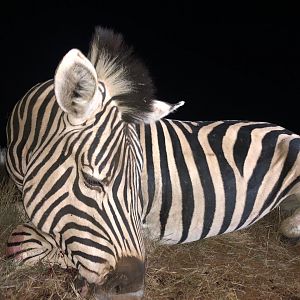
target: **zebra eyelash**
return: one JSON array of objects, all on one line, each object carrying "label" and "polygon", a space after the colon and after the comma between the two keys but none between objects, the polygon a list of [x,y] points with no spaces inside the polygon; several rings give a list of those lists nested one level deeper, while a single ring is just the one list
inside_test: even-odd
[{"label": "zebra eyelash", "polygon": [[84,181],[87,187],[94,189],[100,189],[102,193],[103,191],[104,193],[104,187],[100,180],[82,171],[82,176],[83,174]]}]

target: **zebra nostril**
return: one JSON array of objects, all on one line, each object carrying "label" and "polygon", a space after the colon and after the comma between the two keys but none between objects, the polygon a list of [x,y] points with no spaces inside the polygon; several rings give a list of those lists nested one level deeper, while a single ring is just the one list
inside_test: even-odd
[{"label": "zebra nostril", "polygon": [[121,294],[125,292],[129,292],[127,291],[132,289],[131,288],[130,286],[131,284],[127,276],[123,274],[118,274],[114,272],[113,275],[111,275],[107,283],[107,288],[111,294]]},{"label": "zebra nostril", "polygon": [[122,289],[120,285],[116,285],[114,288],[114,291],[113,292],[117,294],[120,294]]}]

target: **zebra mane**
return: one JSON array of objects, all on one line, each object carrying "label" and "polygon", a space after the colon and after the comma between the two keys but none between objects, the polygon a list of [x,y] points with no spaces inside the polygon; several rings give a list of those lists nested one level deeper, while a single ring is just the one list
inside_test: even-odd
[{"label": "zebra mane", "polygon": [[94,66],[99,80],[104,82],[107,89],[110,95],[115,102],[122,113],[123,119],[128,122],[141,120],[143,115],[152,110],[152,100],[154,96],[155,89],[153,85],[152,80],[146,67],[140,59],[133,55],[133,48],[126,45],[122,35],[113,31],[113,30],[100,27],[96,27],[94,36],[91,42],[88,58]]}]

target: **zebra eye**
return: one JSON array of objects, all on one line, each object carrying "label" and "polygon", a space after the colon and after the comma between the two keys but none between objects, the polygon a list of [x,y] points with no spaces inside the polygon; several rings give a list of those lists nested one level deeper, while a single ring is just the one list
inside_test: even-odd
[{"label": "zebra eye", "polygon": [[84,172],[82,172],[82,173],[84,180],[85,184],[90,188],[95,189],[99,189],[103,192],[104,192],[104,188],[103,185],[100,180]]}]

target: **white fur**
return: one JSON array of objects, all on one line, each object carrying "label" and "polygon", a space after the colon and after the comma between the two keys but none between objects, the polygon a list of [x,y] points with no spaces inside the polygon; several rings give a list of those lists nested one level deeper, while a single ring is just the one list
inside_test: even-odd
[{"label": "white fur", "polygon": [[[69,114],[73,122],[78,123],[82,122],[91,116],[103,101],[101,94],[97,88],[98,82],[97,74],[95,69],[89,60],[77,49],[71,49],[64,57],[58,67],[55,76],[54,82],[56,99],[58,103],[63,110]],[[72,93],[77,83],[79,83],[82,88],[82,97],[76,98],[72,97]],[[80,72],[75,69],[79,66],[80,68]]]},{"label": "white fur", "polygon": [[184,105],[185,101],[181,101],[176,104],[169,104],[169,103],[157,100],[153,100],[152,103],[152,112],[146,114],[144,119],[142,120],[146,123],[149,123],[154,122],[161,119],[162,118],[173,112],[180,107]]},{"label": "white fur", "polygon": [[106,89],[109,93],[111,97],[115,97],[114,96],[128,93],[132,91],[132,82],[126,79],[126,69],[124,66],[116,64],[115,59],[112,59],[109,54],[103,51],[98,58],[97,55],[99,51],[96,44],[92,44],[91,53],[91,63],[96,66],[96,71],[98,75],[98,79],[105,83]]}]

